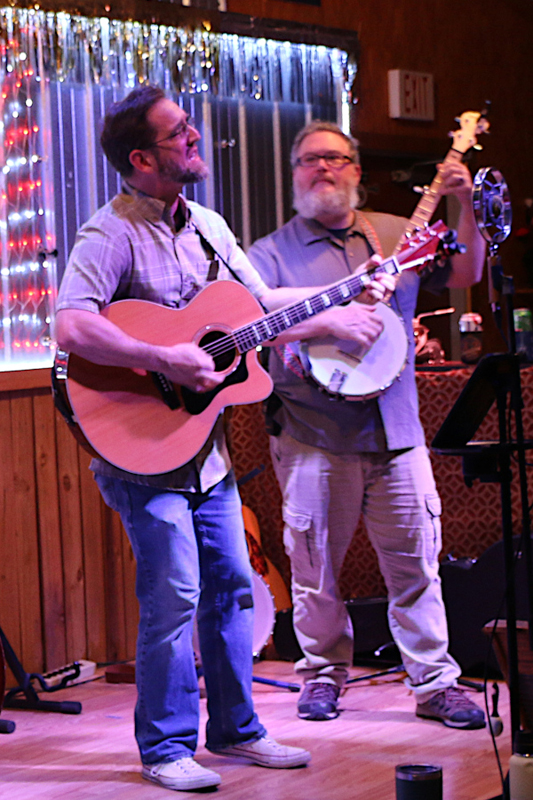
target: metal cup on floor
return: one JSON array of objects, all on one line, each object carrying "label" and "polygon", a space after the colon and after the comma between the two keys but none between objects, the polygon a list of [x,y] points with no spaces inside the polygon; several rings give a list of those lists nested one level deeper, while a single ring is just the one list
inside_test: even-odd
[{"label": "metal cup on floor", "polygon": [[442,766],[424,764],[406,764],[396,766],[395,772],[396,776],[396,800],[443,800]]}]

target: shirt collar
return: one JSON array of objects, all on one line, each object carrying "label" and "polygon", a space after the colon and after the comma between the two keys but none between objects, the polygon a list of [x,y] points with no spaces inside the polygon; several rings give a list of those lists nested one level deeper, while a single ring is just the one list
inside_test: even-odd
[{"label": "shirt collar", "polygon": [[[330,230],[324,227],[321,223],[314,219],[307,219],[298,214],[297,217],[298,232],[300,239],[304,245],[309,245],[315,242],[327,239],[337,242],[338,240],[332,236]],[[356,211],[354,223],[348,231],[347,238],[356,235],[364,235],[363,231],[360,224],[359,216]]]},{"label": "shirt collar", "polygon": [[[170,207],[162,200],[146,194],[140,190],[123,181],[122,186],[123,193],[132,197],[136,203],[139,213],[148,221],[156,224],[162,221],[166,223],[171,229],[175,229],[174,221],[170,213]],[[179,202],[184,213],[187,224],[192,215],[184,197],[180,194]]]}]

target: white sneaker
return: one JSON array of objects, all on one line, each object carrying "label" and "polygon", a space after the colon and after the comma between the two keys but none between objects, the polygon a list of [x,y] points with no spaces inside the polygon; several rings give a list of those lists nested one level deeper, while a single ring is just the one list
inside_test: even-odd
[{"label": "white sneaker", "polygon": [[281,745],[269,736],[265,734],[261,739],[251,742],[246,742],[211,751],[218,755],[239,757],[259,766],[278,769],[297,767],[306,765],[311,760],[311,754],[303,748]]},{"label": "white sneaker", "polygon": [[164,762],[152,765],[142,765],[142,777],[170,789],[185,791],[213,787],[220,785],[221,779],[219,774],[202,766],[190,757],[184,757],[172,762]]}]

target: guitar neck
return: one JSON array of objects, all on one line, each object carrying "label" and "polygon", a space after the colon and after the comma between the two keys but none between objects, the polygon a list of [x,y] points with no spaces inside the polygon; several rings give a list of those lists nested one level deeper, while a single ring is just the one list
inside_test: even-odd
[{"label": "guitar neck", "polygon": [[[231,338],[242,354],[275,338],[285,331],[300,323],[305,321],[330,308],[347,302],[361,294],[371,277],[367,272],[361,275],[348,277],[330,286],[303,300],[270,313],[253,322],[233,331]],[[374,271],[395,274],[402,270],[395,256],[391,256],[383,261]]]},{"label": "guitar neck", "polygon": [[[442,180],[440,172],[437,173],[430,186],[424,188],[422,196],[403,234],[394,249],[393,254],[397,255],[404,246],[409,237],[415,229],[423,229],[429,222],[434,213],[442,195]],[[455,162],[461,162],[463,154],[451,148],[444,159],[444,163]]]}]

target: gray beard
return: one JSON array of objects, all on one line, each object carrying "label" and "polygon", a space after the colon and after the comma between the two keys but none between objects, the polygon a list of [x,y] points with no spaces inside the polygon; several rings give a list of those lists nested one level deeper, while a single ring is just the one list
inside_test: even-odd
[{"label": "gray beard", "polygon": [[356,187],[347,191],[340,189],[326,193],[309,191],[300,193],[294,186],[293,193],[293,206],[298,213],[303,217],[307,219],[312,219],[325,214],[329,216],[341,216],[358,207],[359,196]]}]

